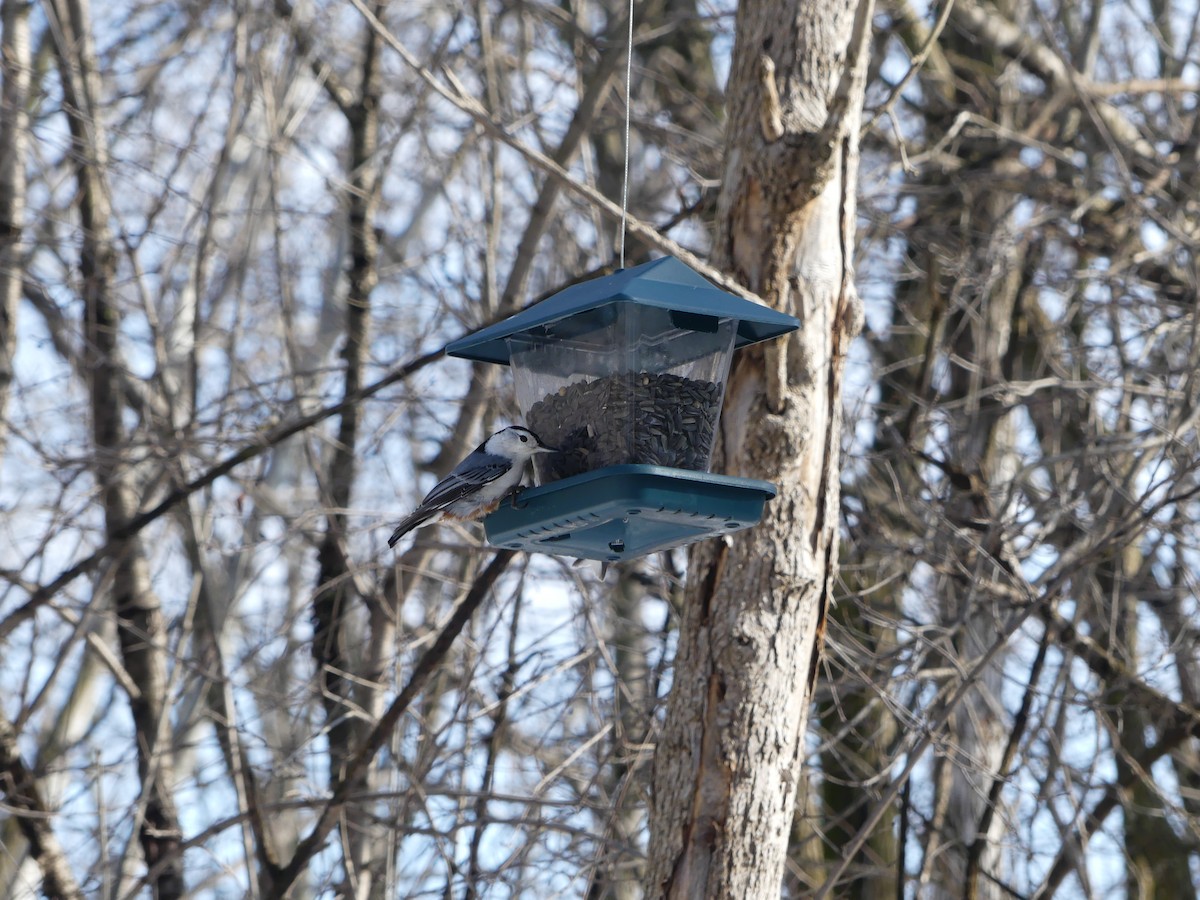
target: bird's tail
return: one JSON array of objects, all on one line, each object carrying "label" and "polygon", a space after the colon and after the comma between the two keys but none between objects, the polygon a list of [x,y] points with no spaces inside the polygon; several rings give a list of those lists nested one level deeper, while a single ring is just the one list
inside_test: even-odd
[{"label": "bird's tail", "polygon": [[408,516],[399,523],[388,540],[388,544],[389,548],[394,547],[397,542],[406,534],[410,531],[422,525],[434,515],[436,511],[426,510],[418,510]]}]

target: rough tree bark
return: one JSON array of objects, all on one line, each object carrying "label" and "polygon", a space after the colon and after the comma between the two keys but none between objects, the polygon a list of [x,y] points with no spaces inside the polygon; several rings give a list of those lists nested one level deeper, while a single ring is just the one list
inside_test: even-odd
[{"label": "rough tree bark", "polygon": [[740,353],[730,374],[722,428],[723,471],[775,481],[780,489],[760,526],[728,542],[707,542],[692,554],[672,692],[656,754],[647,886],[649,897],[778,897],[803,754],[803,739],[824,621],[836,569],[842,376],[846,348],[861,326],[861,305],[855,292],[852,269],[859,126],[873,0],[745,0],[736,14],[737,37],[727,95],[729,114],[713,261],[775,307],[799,316],[803,328],[786,343]]},{"label": "rough tree bark", "polygon": [[31,76],[31,57],[29,23],[30,3],[26,0],[1,0],[0,5],[0,456],[3,456],[7,435],[5,413],[13,372],[17,304],[21,293],[24,247],[22,242],[26,185],[25,172],[28,126],[27,106]]},{"label": "rough tree bark", "polygon": [[40,890],[45,896],[65,900],[82,900],[83,894],[75,880],[65,854],[50,824],[53,812],[44,799],[35,774],[25,764],[17,747],[17,736],[9,720],[0,714],[0,795],[9,811],[15,813],[13,819],[19,828],[41,870],[42,876]]},{"label": "rough tree bark", "polygon": [[46,6],[54,21],[55,45],[76,166],[80,231],[79,288],[84,306],[84,363],[87,370],[94,458],[91,465],[104,510],[106,534],[115,545],[110,601],[117,617],[122,662],[138,692],[130,696],[130,709],[136,734],[138,773],[143,789],[138,841],[146,866],[151,869],[150,888],[154,900],[181,897],[185,889],[181,851],[182,834],[171,788],[175,780],[168,725],[166,621],[159,600],[152,587],[149,567],[138,537],[121,537],[139,510],[139,490],[125,455],[128,437],[123,419],[122,372],[118,344],[120,314],[115,295],[117,260],[111,228],[111,193],[104,181],[108,164],[107,140],[103,124],[96,113],[99,88],[88,0],[58,0]]}]

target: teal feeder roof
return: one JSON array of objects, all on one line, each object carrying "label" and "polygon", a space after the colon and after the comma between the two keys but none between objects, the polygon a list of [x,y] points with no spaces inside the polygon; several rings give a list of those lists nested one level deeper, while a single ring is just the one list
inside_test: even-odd
[{"label": "teal feeder roof", "polygon": [[604,468],[523,491],[512,504],[504,504],[484,521],[487,538],[492,545],[611,562],[617,562],[752,527],[760,521],[765,501],[776,494],[776,486],[768,482],[650,465],[623,465]]},{"label": "teal feeder roof", "polygon": [[798,329],[798,319],[720,289],[685,264],[671,257],[664,257],[611,275],[573,285],[520,313],[449,344],[446,349],[451,356],[508,365],[512,356],[507,338],[524,333],[554,337],[552,324],[582,317],[586,322],[594,319],[597,311],[616,303],[630,303],[663,311],[677,327],[706,330],[706,321],[727,318],[737,321],[735,348],[770,339]]}]

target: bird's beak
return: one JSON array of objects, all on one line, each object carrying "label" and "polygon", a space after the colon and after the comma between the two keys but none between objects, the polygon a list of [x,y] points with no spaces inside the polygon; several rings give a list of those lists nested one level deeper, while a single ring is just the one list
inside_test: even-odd
[{"label": "bird's beak", "polygon": [[540,445],[535,449],[535,452],[560,452],[558,448],[553,447],[542,444],[538,444]]}]

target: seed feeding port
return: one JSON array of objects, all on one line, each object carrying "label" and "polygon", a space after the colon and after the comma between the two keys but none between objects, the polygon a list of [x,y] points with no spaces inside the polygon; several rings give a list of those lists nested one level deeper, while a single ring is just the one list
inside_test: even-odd
[{"label": "seed feeding port", "polygon": [[634,377],[606,376],[595,380],[570,384],[532,404],[525,422],[546,444],[559,448],[556,453],[534,458],[540,482],[546,483],[612,465],[640,463],[703,471],[708,468],[723,391],[722,384],[670,374],[641,372]]},{"label": "seed feeding port", "polygon": [[449,355],[510,365],[524,423],[559,451],[534,458],[537,487],[521,492],[517,503],[504,505],[484,522],[492,544],[601,560],[626,559],[752,526],[760,520],[764,502],[776,493],[771,483],[711,474],[709,468],[733,349],[796,330],[797,319],[721,290],[681,262],[669,257],[570,287],[515,316],[449,345]]}]

